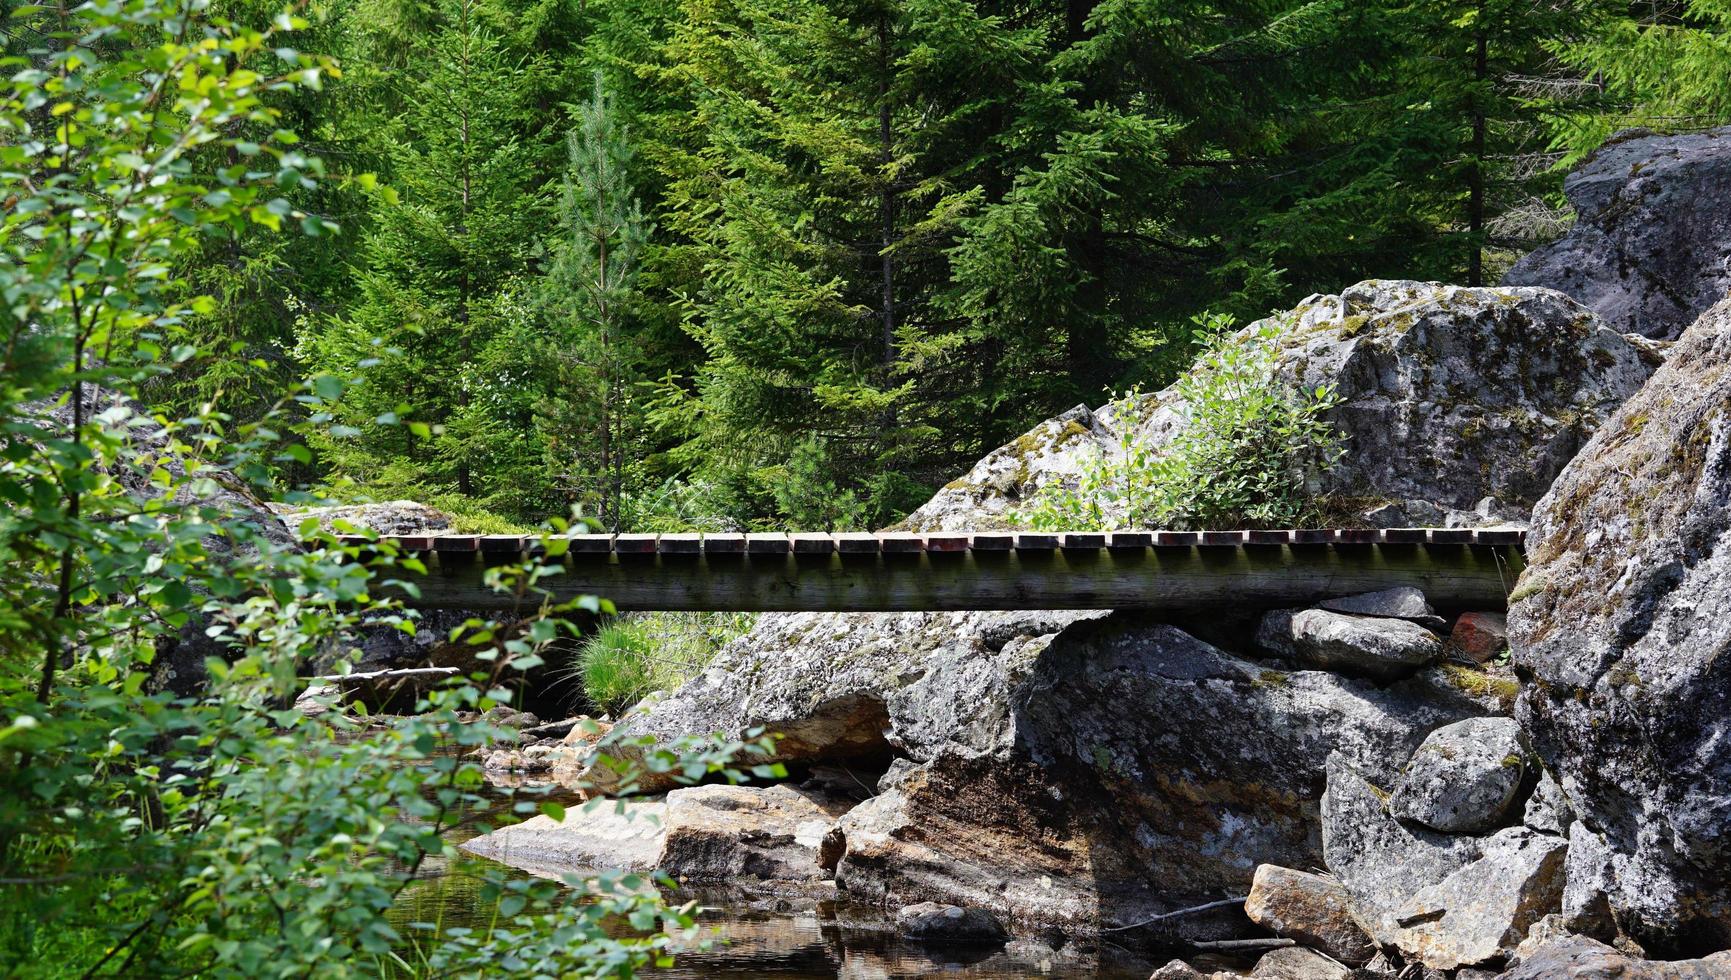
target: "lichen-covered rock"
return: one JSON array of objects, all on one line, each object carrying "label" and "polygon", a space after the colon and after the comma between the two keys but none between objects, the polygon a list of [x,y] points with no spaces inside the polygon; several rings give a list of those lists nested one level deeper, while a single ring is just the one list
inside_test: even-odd
[{"label": "lichen-covered rock", "polygon": [[1127,616],[1079,622],[1055,634],[967,662],[936,656],[918,680],[885,694],[895,744],[911,756],[880,783],[880,794],[842,818],[847,847],[836,876],[845,891],[864,900],[889,904],[931,898],[993,908],[1015,917],[1090,927],[1134,920],[1246,886],[1257,863],[1316,865],[1318,774],[1327,755],[1338,750],[1373,771],[1408,756],[1432,727],[1484,710],[1478,703],[1423,676],[1387,688],[1321,671],[1279,672],[1233,656],[1169,626],[1147,625]]},{"label": "lichen-covered rock", "polygon": [[1317,608],[1290,613],[1272,612],[1265,618],[1258,637],[1268,648],[1288,651],[1291,657],[1302,662],[1338,672],[1384,680],[1407,676],[1439,659],[1443,652],[1442,642],[1427,629],[1407,620],[1346,615]]},{"label": "lichen-covered rock", "polygon": [[1323,808],[1323,843],[1328,866],[1346,889],[1354,918],[1380,945],[1398,948],[1408,958],[1442,970],[1494,961],[1509,955],[1532,923],[1557,910],[1562,900],[1565,841],[1523,827],[1506,829],[1486,838],[1445,834],[1398,821],[1385,805],[1386,795],[1338,756],[1330,759]]},{"label": "lichen-covered rock", "polygon": [[[1731,946],[1731,754],[1723,750],[1731,735],[1731,302],[1724,302],[1691,326],[1654,379],[1601,429],[1535,510],[1526,570],[1516,587],[1509,620],[1514,666],[1532,679],[1521,695],[1520,716],[1547,768],[1555,772],[1579,819],[1573,829],[1603,841],[1604,859],[1592,881],[1610,918],[1652,952],[1682,954]],[[1590,870],[1570,857],[1570,890]]]},{"label": "lichen-covered rock", "polygon": [[1269,951],[1260,958],[1249,976],[1258,980],[1345,980],[1352,974],[1348,968],[1312,950],[1302,947],[1288,947]]},{"label": "lichen-covered rock", "polygon": [[1512,827],[1482,841],[1480,857],[1436,883],[1416,891],[1384,921],[1392,940],[1405,956],[1440,970],[1502,961],[1511,954],[1533,924],[1559,907],[1563,886],[1563,866],[1567,845],[1561,838]]},{"label": "lichen-covered rock", "polygon": [[683,883],[729,883],[743,878],[767,881],[814,882],[828,877],[819,859],[820,846],[852,802],[829,799],[785,785],[761,787],[718,784],[677,789],[667,795],[662,819],[664,839],[656,867]]},{"label": "lichen-covered rock", "polygon": [[1480,833],[1507,823],[1527,776],[1528,756],[1518,724],[1510,718],[1467,719],[1432,731],[1410,760],[1395,787],[1389,808],[1396,817],[1416,821],[1431,829],[1451,833]]},{"label": "lichen-covered rock", "polygon": [[345,528],[373,531],[381,535],[408,535],[437,534],[452,529],[452,517],[437,509],[414,501],[400,500],[387,502],[303,507],[284,505],[272,505],[271,509],[288,527],[297,528],[307,520],[315,520],[320,531],[332,533],[349,533]]},{"label": "lichen-covered rock", "polygon": [[1455,836],[1403,824],[1387,811],[1387,792],[1374,784],[1338,753],[1327,760],[1327,788],[1322,799],[1322,844],[1327,868],[1347,890],[1355,920],[1379,943],[1392,945],[1398,934],[1393,915],[1419,890],[1440,883],[1481,856],[1478,838]]},{"label": "lichen-covered rock", "polygon": [[[1277,370],[1296,385],[1332,385],[1342,401],[1329,416],[1350,449],[1323,489],[1382,515],[1375,523],[1449,523],[1478,526],[1525,513],[1602,418],[1636,390],[1653,368],[1636,347],[1575,302],[1549,289],[1460,288],[1432,283],[1372,280],[1330,296],[1314,296],[1282,316]],[[1149,396],[1131,413],[1076,407],[994,452],[912,514],[903,525],[918,530],[1000,528],[1014,509],[1048,483],[1072,478],[1091,454],[1114,451],[1127,426],[1148,446],[1163,446],[1184,425],[1184,406],[1173,388]]]},{"label": "lichen-covered rock", "polygon": [[1561,977],[1570,980],[1720,980],[1731,975],[1731,952],[1719,952],[1703,958],[1668,961],[1639,959],[1590,938],[1574,935],[1562,935],[1535,947],[1499,976],[1499,980],[1554,980]]},{"label": "lichen-covered rock", "polygon": [[904,937],[924,942],[979,944],[1003,943],[1008,937],[1008,932],[995,915],[988,910],[929,902],[902,907],[896,914],[896,931]]},{"label": "lichen-covered rock", "polygon": [[1731,207],[1731,128],[1693,134],[1663,136],[1633,132],[1614,138],[1566,178],[1563,190],[1578,214],[1575,225],[1563,238],[1522,258],[1504,278],[1507,285],[1550,287],[1562,291],[1591,308],[1615,329],[1656,338],[1674,338],[1731,288]]},{"label": "lichen-covered rock", "polygon": [[1542,771],[1532,793],[1526,801],[1522,818],[1523,825],[1539,831],[1560,835],[1567,835],[1574,820],[1573,812],[1559,784],[1548,771]]},{"label": "lichen-covered rock", "polygon": [[1345,964],[1357,966],[1368,962],[1377,952],[1376,946],[1351,916],[1349,895],[1336,879],[1302,871],[1265,864],[1257,868],[1245,905],[1245,915],[1258,925],[1280,936],[1318,950]]}]

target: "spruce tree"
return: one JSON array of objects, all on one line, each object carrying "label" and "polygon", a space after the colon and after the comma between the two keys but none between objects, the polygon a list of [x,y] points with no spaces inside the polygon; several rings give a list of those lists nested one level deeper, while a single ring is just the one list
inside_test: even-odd
[{"label": "spruce tree", "polygon": [[[524,89],[545,69],[536,55],[513,52],[492,23],[498,18],[484,0],[441,0],[417,48],[394,78],[391,94],[402,108],[372,133],[394,192],[370,214],[355,262],[359,296],[340,316],[315,324],[302,340],[302,356],[313,371],[349,371],[365,365],[367,374],[322,448],[339,475],[352,476],[386,494],[457,494],[512,513],[536,510],[541,502],[525,500],[521,474],[540,460],[529,447],[536,401],[532,359],[525,356],[533,337],[529,284],[524,274],[547,216],[545,178],[535,171],[536,149],[524,136],[538,120]],[[412,426],[373,423],[386,416],[416,423]]]},{"label": "spruce tree", "polygon": [[569,163],[559,208],[562,236],[555,244],[541,291],[549,322],[547,346],[551,391],[539,411],[537,430],[553,482],[568,504],[587,504],[607,529],[619,531],[622,499],[641,452],[640,417],[632,402],[640,361],[632,329],[641,251],[650,230],[631,185],[632,153],[626,130],[597,70],[592,99],[575,107],[576,123],[567,140]]}]

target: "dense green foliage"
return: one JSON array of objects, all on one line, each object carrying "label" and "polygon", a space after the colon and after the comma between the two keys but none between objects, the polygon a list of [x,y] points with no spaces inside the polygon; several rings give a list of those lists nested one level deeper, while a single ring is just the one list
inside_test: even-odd
[{"label": "dense green foliage", "polygon": [[[1188,321],[1206,309],[1247,320],[1367,276],[1492,282],[1513,254],[1561,228],[1559,159],[1588,149],[1621,124],[1697,126],[1726,119],[1726,8],[1715,0],[1625,6],[1605,0],[1051,0],[1027,5],[978,0],[590,0],[337,0],[319,5],[308,39],[344,69],[335,85],[272,97],[308,147],[352,173],[378,172],[378,189],[349,182],[284,191],[297,208],[342,221],[343,236],[290,241],[243,230],[210,237],[180,265],[196,289],[220,300],[186,325],[202,349],[243,353],[153,381],[152,399],[181,415],[212,399],[241,419],[256,418],[285,382],[364,369],[365,379],[309,440],[315,458],[283,472],[355,494],[417,498],[456,511],[468,526],[530,525],[579,504],[609,527],[860,527],[887,524],[984,451],[1072,403],[1169,383],[1194,352]],[[266,0],[228,0],[224,7],[264,16]]]},{"label": "dense green foliage", "polygon": [[[1274,370],[1282,324],[1274,319],[1234,333],[1229,317],[1203,317],[1198,335],[1201,350],[1194,368],[1180,379],[1167,404],[1135,392],[1113,401],[1112,415],[1120,431],[1119,444],[1088,459],[1075,480],[1050,482],[1015,516],[1018,522],[1038,530],[1146,528],[1212,529],[1309,526],[1321,518],[1320,479],[1344,452],[1327,414],[1339,401],[1327,386],[1301,390],[1281,380]],[[1176,412],[1185,422],[1168,443],[1155,447],[1146,438],[1147,415],[1161,409]]]},{"label": "dense green foliage", "polygon": [[[330,80],[334,66],[288,46],[300,22],[285,14],[263,33],[214,18],[199,0],[163,1],[21,12],[8,25],[27,30],[0,98],[0,255],[0,332],[0,852],[0,972],[8,976],[374,976],[399,970],[430,975],[624,976],[665,957],[691,919],[635,877],[611,875],[574,889],[482,871],[481,890],[499,909],[490,930],[448,930],[392,922],[391,905],[426,862],[453,856],[445,834],[461,824],[563,810],[532,795],[512,801],[486,795],[479,765],[463,757],[506,734],[482,717],[582,612],[608,611],[595,597],[553,606],[538,583],[555,572],[564,539],[546,539],[547,562],[494,569],[493,585],[520,600],[511,628],[473,619],[458,631],[483,668],[428,693],[416,714],[368,729],[346,713],[287,710],[312,669],[345,670],[362,632],[414,628],[413,616],[379,595],[378,582],[420,565],[384,544],[369,558],[308,522],[291,535],[258,501],[281,490],[271,473],[309,460],[280,405],[244,422],[209,408],[173,417],[146,411],[138,399],[186,377],[208,358],[185,340],[217,304],[171,270],[222,241],[335,230],[289,200],[317,189],[324,167],[304,152],[277,105]],[[649,749],[648,766],[688,779],[724,773],[747,745],[706,740]],[[326,373],[278,393],[311,426],[336,441],[345,381]]]}]

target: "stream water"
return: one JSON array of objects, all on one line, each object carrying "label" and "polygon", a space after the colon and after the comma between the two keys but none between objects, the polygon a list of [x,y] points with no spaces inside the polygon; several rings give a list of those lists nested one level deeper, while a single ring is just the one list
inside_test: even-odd
[{"label": "stream water", "polygon": [[[897,938],[883,914],[822,901],[766,902],[720,892],[667,895],[670,902],[698,901],[703,946],[681,951],[672,967],[645,974],[658,980],[693,980],[697,978],[783,978],[787,980],[891,980],[1040,977],[1091,978],[1095,980],[1144,980],[1158,964],[1129,951],[1108,947],[1099,951],[1054,950],[1043,943],[1022,941],[985,949],[918,944]],[[480,893],[478,876],[470,873],[483,866],[502,867],[481,856],[461,852],[453,862],[434,862],[423,868],[419,879],[401,895],[393,915],[401,922],[438,922],[443,926],[484,927],[493,916],[493,905]],[[467,839],[469,833],[458,831],[446,837],[455,844]]]}]

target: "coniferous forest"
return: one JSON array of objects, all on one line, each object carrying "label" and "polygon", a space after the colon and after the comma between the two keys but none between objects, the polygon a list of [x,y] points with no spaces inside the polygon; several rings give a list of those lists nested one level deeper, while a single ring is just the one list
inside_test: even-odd
[{"label": "coniferous forest", "polygon": [[1094,977],[1458,980],[1731,976],[1731,565],[1731,0],[0,0],[0,977]]},{"label": "coniferous forest", "polygon": [[[1169,383],[1193,353],[1194,319],[1208,312],[1248,320],[1365,277],[1494,283],[1512,258],[1562,230],[1561,173],[1617,128],[1706,125],[1726,112],[1717,5],[1577,2],[907,3],[356,2],[316,3],[296,44],[334,60],[325,85],[279,96],[283,121],[335,179],[287,198],[292,209],[341,228],[312,240],[245,232],[210,240],[187,274],[219,309],[186,325],[187,341],[224,355],[164,378],[152,396],[173,411],[210,402],[239,418],[256,417],[284,385],[321,373],[365,376],[349,403],[313,435],[313,460],[291,476],[439,504],[476,522],[532,524],[578,505],[611,528],[864,528],[890,524],[983,452],[1066,406]],[[274,7],[235,3],[223,13],[263,23]]]}]

